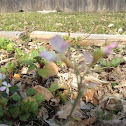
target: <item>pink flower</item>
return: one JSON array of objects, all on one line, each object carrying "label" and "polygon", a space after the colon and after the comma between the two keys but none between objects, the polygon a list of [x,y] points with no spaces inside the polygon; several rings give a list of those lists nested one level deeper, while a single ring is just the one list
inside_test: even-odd
[{"label": "pink flower", "polygon": [[108,46],[104,48],[104,53],[108,55],[112,54],[112,49],[116,48],[117,46],[117,44],[115,43],[113,43]]},{"label": "pink flower", "polygon": [[53,39],[52,37],[50,41],[52,45],[56,51],[62,54],[63,53],[67,50],[68,46],[69,46],[67,42],[66,42],[58,35],[54,36]]},{"label": "pink flower", "polygon": [[41,57],[47,60],[47,61],[51,61],[55,62],[57,59],[57,57],[52,53],[48,51],[42,50],[44,51],[40,52],[40,57]]},{"label": "pink flower", "polygon": [[5,86],[0,87],[0,91],[2,91],[6,90],[6,93],[9,94],[9,87],[11,87],[11,85],[5,81],[1,83]]}]

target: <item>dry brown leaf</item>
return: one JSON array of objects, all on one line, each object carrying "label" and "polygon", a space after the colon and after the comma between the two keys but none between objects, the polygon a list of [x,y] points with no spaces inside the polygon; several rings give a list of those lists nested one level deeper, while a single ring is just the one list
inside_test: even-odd
[{"label": "dry brown leaf", "polygon": [[126,119],[121,120],[117,119],[112,119],[114,120],[104,120],[101,122],[96,125],[98,126],[126,126]]},{"label": "dry brown leaf", "polygon": [[20,74],[14,74],[13,78],[15,78],[13,79],[17,81],[21,79]]},{"label": "dry brown leaf", "polygon": [[58,106],[60,101],[60,98],[58,97],[54,98],[53,97],[50,101],[50,105],[53,106]]},{"label": "dry brown leaf", "polygon": [[64,126],[90,126],[91,125],[95,122],[96,118],[94,117],[89,118],[84,120],[78,121],[80,122],[75,121],[71,121],[67,122]]},{"label": "dry brown leaf", "polygon": [[23,67],[21,70],[21,74],[27,74],[28,72],[28,67]]},{"label": "dry brown leaf", "polygon": [[48,77],[50,77],[56,75],[58,73],[59,67],[53,62],[48,62],[47,67],[46,65],[47,70],[48,74],[47,72]]},{"label": "dry brown leaf", "polygon": [[39,85],[34,86],[36,87],[32,87],[37,90],[37,93],[40,93],[45,96],[45,98],[48,102],[52,97],[53,99],[53,95],[45,88]]},{"label": "dry brown leaf", "polygon": [[119,85],[113,87],[116,88],[122,88],[126,87],[126,80],[121,80]]},{"label": "dry brown leaf", "polygon": [[[63,119],[67,119],[68,115],[69,115],[72,108],[72,104],[71,103],[67,103],[66,105],[60,107],[60,111],[59,112],[58,117]],[[77,106],[74,110],[73,114],[72,115],[73,119],[75,116],[77,119],[76,115],[78,111]]]},{"label": "dry brown leaf", "polygon": [[39,113],[37,117],[38,119],[43,118],[45,121],[47,119],[49,115],[48,116],[48,112],[46,108],[42,107],[39,112]]},{"label": "dry brown leaf", "polygon": [[103,101],[100,101],[100,104],[104,110],[105,109],[110,110],[119,111],[123,109],[123,105],[125,105],[126,103],[126,101],[125,101],[122,99],[112,96],[106,95],[108,96],[103,96],[105,97],[101,100]]},{"label": "dry brown leaf", "polygon": [[109,83],[108,81],[103,81],[98,79],[98,78],[91,76],[87,76],[86,78],[85,76],[84,83],[88,83],[88,84],[92,83],[96,83],[98,85],[110,84]]},{"label": "dry brown leaf", "polygon": [[86,103],[90,102],[94,104],[98,104],[99,102],[97,98],[95,96],[95,92],[97,92],[93,89],[87,89],[87,92],[82,98],[83,101],[86,101]]},{"label": "dry brown leaf", "polygon": [[75,121],[70,121],[68,122],[63,126],[78,126]]},{"label": "dry brown leaf", "polygon": [[76,124],[79,126],[89,126],[93,124],[95,122],[96,118],[94,117],[90,117],[90,118],[83,120],[82,120]]}]

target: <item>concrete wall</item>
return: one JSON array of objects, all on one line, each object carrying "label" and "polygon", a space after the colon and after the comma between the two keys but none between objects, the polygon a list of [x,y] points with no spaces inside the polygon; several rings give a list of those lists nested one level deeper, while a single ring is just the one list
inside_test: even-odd
[{"label": "concrete wall", "polygon": [[60,9],[64,11],[70,12],[73,11],[77,12],[90,11],[103,11],[101,10],[108,11],[126,11],[126,0],[0,0],[0,12],[18,12],[20,10],[29,11],[33,11],[50,10],[57,10],[55,9],[59,6]]}]

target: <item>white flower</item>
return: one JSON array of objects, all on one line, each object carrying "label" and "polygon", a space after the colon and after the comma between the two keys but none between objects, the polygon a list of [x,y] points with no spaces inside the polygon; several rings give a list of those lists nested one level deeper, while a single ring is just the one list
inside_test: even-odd
[{"label": "white flower", "polygon": [[11,87],[11,85],[5,81],[1,83],[5,86],[0,87],[0,91],[5,91],[6,89],[6,93],[9,94],[9,87]]},{"label": "white flower", "polygon": [[0,80],[4,80],[6,78],[5,74],[0,73]]}]

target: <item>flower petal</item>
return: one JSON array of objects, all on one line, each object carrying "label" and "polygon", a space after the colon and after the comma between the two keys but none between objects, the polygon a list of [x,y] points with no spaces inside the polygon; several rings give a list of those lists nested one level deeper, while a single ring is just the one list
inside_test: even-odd
[{"label": "flower petal", "polygon": [[9,94],[9,88],[7,88],[6,91],[7,94]]},{"label": "flower petal", "polygon": [[8,85],[6,86],[10,87],[12,86],[8,83]]},{"label": "flower petal", "polygon": [[108,55],[112,54],[112,49],[116,48],[117,46],[117,44],[115,43],[113,43],[108,46],[104,48],[104,53]]},{"label": "flower petal", "polygon": [[1,88],[0,86],[0,91],[4,91],[6,88],[6,86],[2,86]]},{"label": "flower petal", "polygon": [[93,60],[93,55],[92,57],[89,53],[85,52],[84,54],[85,62],[87,63],[91,63]]},{"label": "flower petal", "polygon": [[6,86],[7,84],[7,82],[5,81],[1,83]]},{"label": "flower petal", "polygon": [[44,51],[40,52],[40,57],[41,57],[47,60],[47,61],[51,61],[55,62],[57,59],[57,57],[52,53],[48,51],[42,50]]},{"label": "flower petal", "polygon": [[64,53],[67,49],[69,45],[68,45],[67,41],[66,43],[64,39],[63,39],[58,35],[54,36],[53,39],[52,37],[50,41],[56,51],[60,53]]}]

